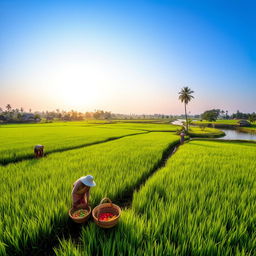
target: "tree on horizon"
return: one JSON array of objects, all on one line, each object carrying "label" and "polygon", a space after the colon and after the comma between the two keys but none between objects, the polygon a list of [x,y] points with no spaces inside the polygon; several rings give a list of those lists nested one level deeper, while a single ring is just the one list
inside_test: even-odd
[{"label": "tree on horizon", "polygon": [[185,109],[186,127],[186,131],[188,132],[188,125],[187,110],[186,108],[187,104],[195,97],[192,94],[195,92],[193,91],[188,87],[183,87],[179,93],[179,100],[183,103],[184,101]]},{"label": "tree on horizon", "polygon": [[7,111],[9,112],[12,108],[10,104],[7,104],[6,107]]}]

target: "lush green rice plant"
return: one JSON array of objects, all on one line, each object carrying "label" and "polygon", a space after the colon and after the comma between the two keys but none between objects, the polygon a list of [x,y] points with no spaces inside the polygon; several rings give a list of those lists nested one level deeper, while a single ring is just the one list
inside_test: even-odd
[{"label": "lush green rice plant", "polygon": [[[71,240],[62,240],[60,244],[59,248],[55,248],[55,253],[59,256],[72,255],[77,256],[83,255],[87,256],[92,255],[107,255],[111,256],[118,255],[143,255],[143,246],[140,246],[146,241],[147,237],[148,230],[147,225],[147,221],[142,215],[141,219],[133,210],[128,209],[122,212],[121,220],[117,226],[114,229],[106,230],[100,228],[93,223],[92,222],[87,226],[82,229],[80,245],[76,247]],[[74,250],[77,254],[71,254]]]},{"label": "lush green rice plant", "polygon": [[203,137],[207,138],[220,137],[224,136],[226,134],[222,131],[217,129],[205,127],[203,128],[198,127],[194,127],[190,126],[189,131],[189,135],[192,137]]},{"label": "lush green rice plant", "polygon": [[[256,235],[255,231],[256,223],[256,189],[256,162],[254,161],[256,152],[256,144],[247,144],[198,141],[193,141],[181,148],[169,161],[166,167],[154,175],[141,191],[134,196],[133,207],[137,213],[144,214],[151,220],[160,219],[158,222],[151,221],[152,229],[156,232],[153,239],[159,239],[164,243],[169,241],[178,247],[186,244],[187,250],[181,255],[253,255],[256,251]],[[163,231],[167,233],[166,239],[160,237]],[[165,211],[166,214],[161,214],[161,209]]]},{"label": "lush green rice plant", "polygon": [[24,125],[4,125],[0,126],[0,138],[1,142],[0,147],[0,164],[10,163],[14,161],[33,157],[33,149],[36,144],[41,144],[45,146],[45,151],[48,153],[70,149],[99,142],[132,134],[140,133],[143,131],[128,129],[124,129],[120,128],[116,129],[109,129],[107,128],[103,129],[81,123],[75,122],[77,123],[64,123]]},{"label": "lush green rice plant", "polygon": [[256,126],[252,126],[254,127],[244,127],[238,128],[239,131],[244,132],[255,134],[256,134]]},{"label": "lush green rice plant", "polygon": [[6,245],[2,242],[0,242],[0,255],[4,255],[8,254],[6,252],[6,248],[5,250]]},{"label": "lush green rice plant", "polygon": [[92,206],[97,205],[102,197],[107,196],[115,201],[120,199],[126,195],[131,193],[136,185],[140,184],[158,165],[168,147],[178,142],[179,138],[171,133],[151,133],[123,138],[119,140],[65,152],[52,154],[45,158],[38,160],[25,161],[15,164],[10,164],[4,167],[0,167],[0,172],[2,183],[0,189],[1,196],[0,201],[0,211],[1,215],[0,224],[0,232],[1,242],[7,244],[6,249],[8,254],[17,253],[15,254],[27,253],[32,250],[32,246],[42,246],[49,245],[55,234],[65,230],[68,224],[68,216],[67,212],[71,205],[71,191],[73,182],[81,176],[88,174],[92,174],[95,178],[97,185],[91,192],[91,202]]},{"label": "lush green rice plant", "polygon": [[144,131],[165,132],[175,132],[179,126],[170,124],[152,123],[127,123],[117,122],[119,123],[101,125],[100,127],[104,128],[105,127],[109,128],[124,129],[140,130]]},{"label": "lush green rice plant", "polygon": [[[125,211],[119,225],[115,228],[106,232],[92,224],[83,229],[81,237],[82,248],[78,248],[73,245],[78,251],[76,255],[222,255],[255,255],[256,251],[256,168],[255,156],[256,152],[256,145],[252,143],[243,143],[196,141],[192,141],[182,146],[168,162],[166,166],[154,174],[145,184],[142,189],[135,193],[133,198],[132,209]],[[55,250],[57,255],[65,255],[65,247],[66,241],[62,241],[62,247]],[[69,244],[70,250],[72,245]]]},{"label": "lush green rice plant", "polygon": [[176,119],[172,118],[167,118],[165,119],[128,119],[118,120],[114,120],[114,122],[131,123],[156,123],[165,124],[169,124]]},{"label": "lush green rice plant", "polygon": [[238,125],[238,121],[240,121],[235,119],[233,120],[234,119],[230,120],[222,119],[223,120],[218,120],[211,122],[205,120],[201,121],[193,121],[193,124],[216,124],[231,125]]}]

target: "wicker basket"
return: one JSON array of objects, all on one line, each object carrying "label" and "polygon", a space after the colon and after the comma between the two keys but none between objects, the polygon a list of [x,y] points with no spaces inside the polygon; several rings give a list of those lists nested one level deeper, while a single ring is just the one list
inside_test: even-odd
[{"label": "wicker basket", "polygon": [[91,212],[91,208],[89,205],[87,208],[83,208],[83,209],[88,210],[89,210],[89,211],[88,215],[87,215],[82,218],[75,218],[71,215],[76,211],[80,209],[76,209],[72,208],[69,210],[69,215],[72,220],[77,223],[83,223],[87,221],[88,221],[89,217],[90,219]]},{"label": "wicker basket", "polygon": [[[111,228],[115,226],[118,222],[121,215],[121,211],[120,207],[112,203],[112,201],[108,198],[103,198],[98,206],[97,206],[93,209],[92,214],[94,220],[97,225],[103,228]],[[113,219],[109,221],[100,221],[99,218],[98,219],[100,213],[111,213],[117,216]],[[103,201],[108,201],[108,203],[103,203]]]}]

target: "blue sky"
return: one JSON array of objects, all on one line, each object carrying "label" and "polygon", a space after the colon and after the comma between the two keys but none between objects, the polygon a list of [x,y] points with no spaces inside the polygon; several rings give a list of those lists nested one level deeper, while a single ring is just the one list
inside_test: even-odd
[{"label": "blue sky", "polygon": [[256,93],[256,1],[187,1],[39,1],[22,1],[0,0],[0,106],[4,107],[8,102],[14,107],[32,108],[34,110],[71,109],[86,110],[102,109],[120,113],[169,113],[178,114],[183,112],[183,106],[178,100],[178,91],[184,86],[188,86],[195,91],[195,98],[189,105],[189,112],[194,113],[202,113],[205,109],[220,108],[234,112],[238,110],[248,112],[256,111],[255,97]]}]

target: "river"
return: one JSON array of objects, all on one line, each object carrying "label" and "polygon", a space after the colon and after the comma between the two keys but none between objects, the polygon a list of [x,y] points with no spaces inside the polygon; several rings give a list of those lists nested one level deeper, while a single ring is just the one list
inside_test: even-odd
[{"label": "river", "polygon": [[[223,131],[226,135],[222,137],[218,138],[220,139],[231,140],[256,140],[256,134],[247,133],[245,132],[240,132],[239,130],[216,128]],[[182,125],[182,122],[186,120],[177,119],[179,120],[174,121],[172,124],[178,125]]]},{"label": "river", "polygon": [[241,132],[237,130],[227,129],[219,129],[226,133],[226,135],[225,136],[220,138],[220,139],[233,140],[256,140],[256,134],[249,133],[245,132]]}]

